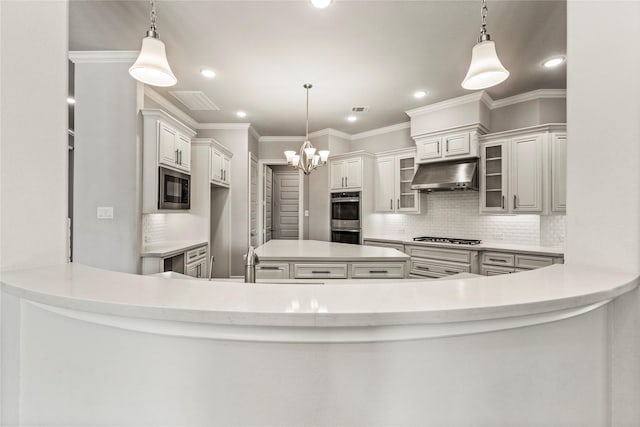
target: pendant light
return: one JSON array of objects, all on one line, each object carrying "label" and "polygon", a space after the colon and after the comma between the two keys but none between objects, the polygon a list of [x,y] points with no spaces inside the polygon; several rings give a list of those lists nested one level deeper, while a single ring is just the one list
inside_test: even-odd
[{"label": "pendant light", "polygon": [[326,165],[329,154],[329,150],[320,150],[316,154],[316,148],[314,148],[309,140],[309,91],[312,87],[312,85],[307,83],[302,86],[306,89],[306,136],[298,154],[292,150],[284,151],[288,165],[292,166],[303,171],[305,175],[309,175],[313,170],[320,166]]},{"label": "pendant light", "polygon": [[156,30],[156,22],[157,16],[155,6],[155,0],[151,0],[151,14],[150,12],[151,27],[146,34],[142,41],[142,47],[139,56],[129,70],[129,74],[135,79],[141,82],[149,85],[165,87],[176,85],[177,80],[170,67],[166,56],[165,45],[159,38],[158,32]]},{"label": "pendant light", "polygon": [[483,89],[494,86],[506,80],[510,74],[501,63],[497,55],[494,42],[490,40],[490,36],[486,31],[486,21],[488,10],[485,0],[483,0],[481,10],[482,22],[480,34],[477,44],[473,47],[471,63],[467,74],[462,83],[462,87],[466,89],[473,90]]}]

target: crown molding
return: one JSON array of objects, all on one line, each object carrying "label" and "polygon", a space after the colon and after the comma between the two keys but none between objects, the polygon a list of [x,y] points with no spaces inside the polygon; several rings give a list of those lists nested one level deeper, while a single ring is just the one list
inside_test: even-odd
[{"label": "crown molding", "polygon": [[566,89],[541,89],[532,91],[493,101],[490,106],[491,109],[499,108],[515,104],[538,99],[561,98],[566,98]]},{"label": "crown molding", "polygon": [[144,95],[148,97],[155,102],[165,109],[170,113],[190,126],[195,129],[199,129],[200,124],[164,97],[159,93],[147,85],[144,85]]},{"label": "crown molding", "polygon": [[157,119],[162,119],[168,122],[173,126],[174,126],[180,131],[186,134],[191,138],[195,136],[197,132],[192,128],[186,125],[182,121],[161,109],[149,108],[144,108],[139,111],[143,117],[154,117]]},{"label": "crown molding", "polygon": [[250,125],[249,130],[250,135],[254,137],[257,141],[259,141],[261,137],[259,133],[256,131],[254,127]]},{"label": "crown molding", "polygon": [[566,132],[566,123],[544,123],[546,124],[535,125],[522,128],[508,130],[482,135],[479,136],[479,140],[483,141],[489,139],[493,140],[497,138],[505,138],[519,135],[524,134],[528,134],[538,132]]},{"label": "crown molding", "polygon": [[356,140],[363,139],[369,137],[388,133],[404,129],[410,128],[411,124],[409,120],[406,122],[400,123],[393,125],[388,126],[367,131],[351,135],[351,140]]},{"label": "crown molding", "polygon": [[305,138],[304,136],[262,136],[258,139],[260,143],[276,142],[302,142],[306,139]]},{"label": "crown molding", "polygon": [[197,129],[202,130],[249,130],[252,124],[249,123],[197,123]]},{"label": "crown molding", "polygon": [[133,63],[137,58],[139,54],[139,51],[109,51],[105,50],[103,51],[69,51],[68,58],[75,63]]},{"label": "crown molding", "polygon": [[477,92],[455,98],[450,99],[405,111],[406,114],[410,117],[449,108],[474,102],[482,102],[488,105],[493,102],[490,96],[484,91]]}]

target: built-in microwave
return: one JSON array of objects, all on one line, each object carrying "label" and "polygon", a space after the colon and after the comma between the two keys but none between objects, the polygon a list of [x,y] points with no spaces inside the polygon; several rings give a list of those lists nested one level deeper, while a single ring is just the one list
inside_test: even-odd
[{"label": "built-in microwave", "polygon": [[190,209],[190,176],[164,167],[159,167],[159,174],[158,209],[169,209],[173,210]]}]

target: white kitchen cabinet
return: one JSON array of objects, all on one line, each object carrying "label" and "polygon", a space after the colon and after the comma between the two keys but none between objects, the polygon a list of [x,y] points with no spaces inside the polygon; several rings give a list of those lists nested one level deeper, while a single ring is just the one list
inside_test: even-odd
[{"label": "white kitchen cabinet", "polygon": [[185,274],[194,277],[198,278],[202,278],[207,276],[207,246],[202,246],[187,251],[184,258],[185,260]]},{"label": "white kitchen cabinet", "polygon": [[211,151],[211,157],[210,178],[212,183],[219,186],[230,187],[230,160],[231,154],[226,148],[214,142]]},{"label": "white kitchen cabinet", "polygon": [[348,272],[348,264],[344,263],[322,263],[300,264],[296,263],[294,266],[294,278],[299,279],[346,279]]},{"label": "white kitchen cabinet", "polygon": [[397,263],[353,263],[351,267],[352,271],[351,278],[356,279],[386,278],[387,279],[402,279],[406,277],[405,267],[405,263]]},{"label": "white kitchen cabinet", "polygon": [[[195,137],[195,131],[162,110],[158,109],[142,109],[141,113],[143,118],[142,143],[142,213],[150,213],[167,212],[158,208],[159,182],[159,166],[191,175],[191,138]],[[192,206],[195,200],[191,198]]]},{"label": "white kitchen cabinet", "polygon": [[565,213],[566,209],[567,195],[566,191],[567,179],[567,138],[566,133],[556,133],[551,135],[551,211],[555,213]]},{"label": "white kitchen cabinet", "polygon": [[508,141],[502,140],[481,145],[480,178],[480,211],[486,213],[503,213],[508,211],[506,200],[508,196],[508,150],[509,146]]},{"label": "white kitchen cabinet", "polygon": [[360,189],[362,186],[362,158],[359,156],[353,158],[341,159],[333,159],[329,161],[330,178],[331,190],[351,190]]},{"label": "white kitchen cabinet", "polygon": [[511,175],[512,181],[510,200],[512,213],[541,213],[543,209],[542,201],[543,169],[542,161],[543,157],[543,145],[544,135],[540,134],[535,134],[511,139],[511,161],[512,171]]},{"label": "white kitchen cabinet", "polygon": [[165,122],[157,121],[158,131],[158,163],[173,168],[183,171],[190,172],[191,145],[189,137],[179,132]]},{"label": "white kitchen cabinet", "polygon": [[415,190],[411,190],[411,183],[416,170],[416,150],[393,155],[384,155],[378,158],[376,163],[375,208],[376,212],[400,212],[407,213],[411,212],[420,213],[419,192]]},{"label": "white kitchen cabinet", "polygon": [[278,280],[279,279],[289,279],[290,272],[290,268],[288,263],[266,263],[260,262],[256,267],[256,279]]},{"label": "white kitchen cabinet", "polygon": [[413,277],[424,277],[437,278],[464,272],[474,273],[478,273],[478,251],[474,250],[446,248],[421,245],[405,245],[405,250],[407,254],[411,256],[409,273]]},{"label": "white kitchen cabinet", "polygon": [[564,257],[552,255],[545,255],[525,253],[501,252],[483,251],[481,257],[480,274],[489,276],[519,272],[543,267],[558,263],[564,263]]},{"label": "white kitchen cabinet", "polygon": [[536,214],[547,214],[551,212],[563,212],[566,207],[566,134],[554,132],[560,125],[542,125],[535,127],[486,135],[482,139],[480,147],[480,213]]},{"label": "white kitchen cabinet", "polygon": [[415,137],[417,152],[417,163],[425,163],[474,157],[478,157],[478,129],[468,128],[459,130],[455,132],[441,132]]}]

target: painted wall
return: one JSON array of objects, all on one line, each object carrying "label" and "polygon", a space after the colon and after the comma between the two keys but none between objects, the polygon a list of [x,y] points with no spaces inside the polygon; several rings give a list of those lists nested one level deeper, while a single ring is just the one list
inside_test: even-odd
[{"label": "painted wall", "polygon": [[411,121],[411,135],[417,136],[426,133],[433,132],[458,126],[462,126],[477,123],[482,123],[486,128],[490,126],[489,120],[488,107],[483,103],[478,100],[459,105],[435,110],[423,113],[413,117]]},{"label": "painted wall", "polygon": [[64,263],[67,256],[67,111],[66,102],[67,92],[68,2],[36,2],[2,1],[0,5],[0,87],[1,104],[0,113],[0,167],[1,173],[0,196],[0,269],[10,269]]},{"label": "painted wall", "polygon": [[[138,110],[142,101],[142,86],[129,76],[128,71],[133,61],[119,63],[99,62],[93,63],[79,62],[75,64],[75,103],[74,198],[74,262],[116,271],[140,273],[141,231],[141,183],[142,151],[139,130]],[[113,207],[114,219],[97,219],[96,214],[97,207]]]},{"label": "painted wall", "polygon": [[197,138],[213,138],[226,147],[234,154],[231,160],[231,187],[230,191],[231,203],[231,275],[244,275],[244,265],[243,256],[246,252],[248,247],[248,223],[249,219],[248,204],[248,174],[249,138],[247,130],[241,129],[222,130],[202,129],[197,133]]},{"label": "painted wall", "polygon": [[491,121],[490,132],[497,132],[549,123],[566,123],[566,99],[562,98],[545,98],[522,102],[491,110]]}]

